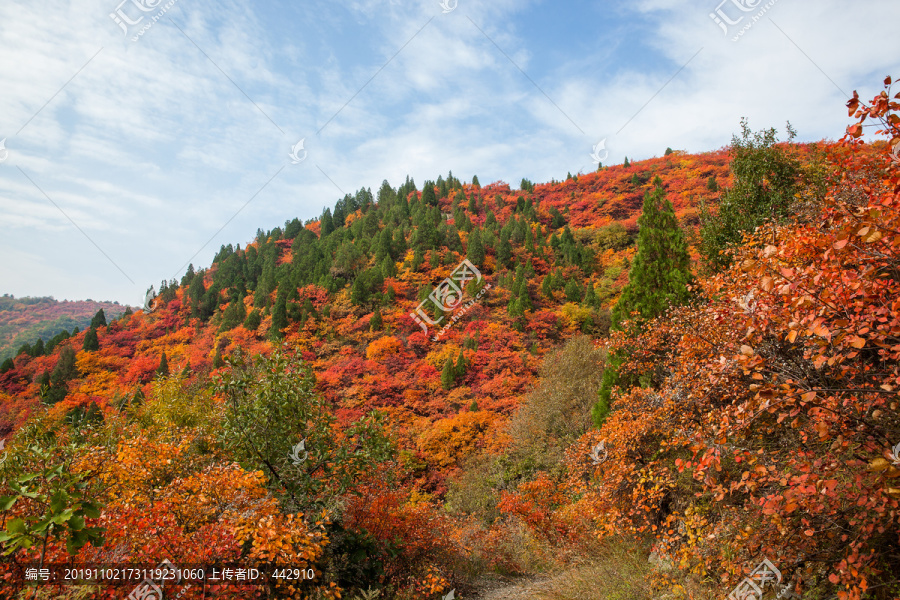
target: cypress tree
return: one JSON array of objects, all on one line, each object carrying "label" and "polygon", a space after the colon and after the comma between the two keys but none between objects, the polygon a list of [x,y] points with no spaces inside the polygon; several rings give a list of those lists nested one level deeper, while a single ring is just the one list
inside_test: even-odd
[{"label": "cypress tree", "polygon": [[91,324],[91,328],[105,327],[107,326],[107,322],[104,311],[101,307],[92,319]]},{"label": "cypress tree", "polygon": [[575,279],[570,279],[567,283],[565,287],[565,291],[566,297],[569,302],[580,302],[582,299],[582,292],[580,287]]},{"label": "cypress tree", "polygon": [[223,367],[225,364],[221,354],[221,351],[218,347],[214,356],[212,368],[217,369]]},{"label": "cypress tree", "polygon": [[453,387],[455,380],[454,365],[452,359],[448,358],[443,368],[441,375],[441,383],[444,390],[449,390]]},{"label": "cypress tree", "polygon": [[283,291],[284,285],[279,285],[275,307],[273,312],[270,330],[270,337],[273,339],[281,339],[283,336],[282,329],[288,326],[287,311],[287,301],[286,299],[287,293]]},{"label": "cypress tree", "polygon": [[690,262],[683,233],[678,225],[672,205],[666,197],[661,180],[657,177],[654,181],[655,188],[652,193],[645,193],[642,216],[638,219],[639,230],[636,253],[629,274],[629,281],[613,311],[613,326],[618,328],[623,320],[628,318],[632,311],[640,312],[640,321],[650,320],[662,313],[671,305],[683,303],[688,297],[687,285],[690,279]]},{"label": "cypress tree", "polygon": [[[639,230],[636,254],[629,273],[629,281],[612,312],[612,327],[618,329],[631,312],[638,312],[638,324],[648,321],[661,314],[670,306],[685,302],[688,297],[687,284],[690,280],[689,259],[682,231],[679,227],[671,204],[665,196],[661,181],[658,176],[654,181],[653,193],[645,193],[643,212],[638,220]],[[620,384],[619,369],[628,357],[618,352],[611,355],[602,379],[597,401],[592,410],[592,417],[598,427],[602,424],[609,412],[612,401],[612,389]],[[624,386],[638,384],[638,379],[621,382]]]},{"label": "cypress tree", "polygon": [[458,356],[454,370],[454,379],[459,379],[464,376],[466,371],[467,365],[462,349],[461,349]]},{"label": "cypress tree", "polygon": [[383,318],[380,309],[377,307],[370,321],[370,330],[375,331],[383,329]]},{"label": "cypress tree", "polygon": [[256,331],[259,327],[261,322],[261,318],[259,310],[254,308],[250,313],[245,320],[243,324],[244,328],[250,331]]},{"label": "cypress tree", "polygon": [[157,375],[165,377],[169,375],[169,368],[166,354],[164,351],[161,356],[160,364],[156,370]]},{"label": "cypress tree", "polygon": [[86,333],[83,342],[83,350],[88,351],[95,351],[100,349],[98,337],[96,331],[94,327],[90,327]]},{"label": "cypress tree", "polygon": [[333,218],[330,209],[326,208],[322,215],[321,222],[320,237],[323,238],[329,235],[335,230],[335,226]]},{"label": "cypress tree", "polygon": [[479,267],[484,264],[485,256],[485,251],[480,229],[476,228],[471,232],[468,241],[467,257],[473,264]]}]

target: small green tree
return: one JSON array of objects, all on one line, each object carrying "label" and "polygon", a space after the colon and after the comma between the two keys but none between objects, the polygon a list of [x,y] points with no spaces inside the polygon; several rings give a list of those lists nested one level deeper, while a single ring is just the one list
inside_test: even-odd
[{"label": "small green tree", "polygon": [[383,327],[383,318],[381,313],[380,308],[377,307],[370,320],[369,326],[371,331],[380,331]]},{"label": "small green tree", "polygon": [[[714,212],[705,204],[701,204],[701,240],[700,249],[711,269],[718,270],[730,264],[731,258],[727,250],[732,246],[741,242],[743,233],[752,231],[768,220],[782,221],[790,217],[790,208],[801,181],[802,169],[800,162],[783,146],[778,143],[776,130],[772,128],[757,132],[750,131],[747,119],[741,119],[741,138],[735,135],[732,140],[730,168],[734,178],[733,186],[725,190],[718,206],[718,210]],[[795,137],[796,133],[788,122],[787,129],[789,142]]]},{"label": "small green tree", "polygon": [[[670,306],[686,302],[689,296],[687,286],[690,280],[690,261],[683,233],[678,224],[671,204],[666,197],[661,180],[657,177],[654,181],[654,191],[645,193],[642,216],[638,219],[639,230],[636,253],[629,274],[629,280],[612,312],[612,328],[620,329],[626,319],[632,319],[632,313],[637,313],[634,323],[637,327],[661,314]],[[620,368],[627,357],[620,352],[614,352],[609,358],[609,365],[604,373],[598,393],[598,400],[591,411],[596,426],[600,426],[606,418],[612,404],[612,391],[619,383]]]},{"label": "small green tree", "polygon": [[100,349],[99,341],[97,333],[95,327],[90,327],[86,333],[83,342],[83,350],[88,351],[95,351]]},{"label": "small green tree", "polygon": [[443,389],[450,390],[454,386],[455,380],[454,364],[452,359],[448,358],[443,367],[441,374],[441,382]]},{"label": "small green tree", "polygon": [[305,511],[328,504],[349,490],[377,463],[392,456],[393,448],[383,429],[381,416],[374,412],[336,434],[335,418],[326,399],[317,393],[313,372],[300,356],[276,348],[271,357],[261,355],[250,361],[239,350],[228,361],[229,368],[215,378],[214,390],[226,399],[221,441],[245,469],[263,471],[267,476],[273,493],[280,497],[288,511]]},{"label": "small green tree", "polygon": [[582,290],[580,286],[575,279],[570,279],[567,283],[564,290],[566,295],[567,300],[570,302],[580,302],[582,299]]},{"label": "small green tree", "polygon": [[258,309],[254,308],[248,315],[243,324],[244,328],[250,331],[256,331],[259,327],[261,323],[261,317],[260,313]]},{"label": "small green tree", "polygon": [[55,538],[64,538],[69,555],[75,555],[86,543],[102,547],[104,527],[87,526],[86,520],[100,518],[100,504],[91,499],[95,490],[90,483],[91,472],[73,472],[72,466],[78,449],[75,445],[53,448],[44,448],[34,443],[29,443],[14,453],[18,472],[1,486],[5,495],[0,496],[0,508],[6,528],[0,532],[0,545],[5,556],[40,545],[40,566],[43,566],[48,542]]},{"label": "small green tree", "polygon": [[107,322],[104,311],[101,307],[92,319],[91,324],[91,328],[105,327],[107,326]]},{"label": "small green tree", "polygon": [[164,351],[161,356],[160,363],[156,371],[156,375],[165,377],[169,375],[169,368],[166,354]]},{"label": "small green tree", "polygon": [[629,282],[623,290],[613,312],[613,326],[617,328],[633,312],[638,312],[641,320],[650,320],[665,311],[670,305],[682,303],[688,299],[687,285],[690,280],[690,261],[683,233],[678,224],[672,205],[666,197],[661,180],[657,177],[654,181],[654,191],[645,193],[642,216],[638,219],[639,230],[636,253],[629,274]]},{"label": "small green tree", "polygon": [[479,228],[474,228],[471,233],[468,240],[467,257],[473,264],[480,267],[484,264],[485,256],[485,251],[483,243],[481,231]]},{"label": "small green tree", "polygon": [[271,326],[269,332],[270,339],[277,340],[283,338],[283,329],[288,326],[287,307],[287,293],[286,288],[287,284],[283,283],[278,286],[275,307],[272,316]]},{"label": "small green tree", "polygon": [[465,376],[468,364],[466,360],[462,349],[461,348],[455,365],[453,370],[454,376],[454,381],[461,379]]}]

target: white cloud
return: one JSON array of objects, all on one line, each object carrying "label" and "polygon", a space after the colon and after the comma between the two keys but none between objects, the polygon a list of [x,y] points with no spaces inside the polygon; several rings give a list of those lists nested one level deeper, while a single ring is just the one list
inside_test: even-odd
[{"label": "white cloud", "polygon": [[[647,0],[571,14],[571,38],[533,37],[532,11],[551,7],[544,1],[460,1],[455,11],[443,15],[438,1],[351,0],[271,7],[242,0],[181,0],[136,43],[129,42],[108,16],[118,3],[105,0],[52,0],[38,5],[12,0],[0,5],[0,81],[0,139],[6,136],[11,158],[0,167],[0,236],[8,248],[29,247],[29,253],[13,252],[2,276],[8,292],[116,299],[137,304],[148,284],[169,277],[258,191],[258,195],[193,261],[206,266],[221,244],[247,242],[259,227],[269,229],[292,217],[311,218],[342,195],[364,186],[376,189],[386,177],[395,187],[410,173],[419,184],[451,169],[460,178],[546,181],[583,168],[592,169],[590,146],[607,136],[611,162],[662,154],[666,146],[700,152],[725,146],[745,115],[756,129],[792,122],[805,140],[840,136],[846,123],[842,95],[811,60],[848,93],[855,88],[871,98],[881,77],[895,69],[898,43],[891,29],[900,8],[890,0],[867,0],[851,6],[830,0],[811,5],[781,0],[736,43],[729,41],[708,16],[717,3],[687,7],[674,0]],[[132,285],[14,167],[26,171],[134,281]],[[306,138],[307,161],[291,166],[287,154],[299,138]],[[379,72],[383,65],[428,21],[428,26]],[[56,97],[52,96],[101,48],[100,52]],[[661,91],[662,85],[702,47],[702,51]],[[50,99],[18,136],[15,132]],[[878,19],[857,19],[859,13],[881,15]]]}]

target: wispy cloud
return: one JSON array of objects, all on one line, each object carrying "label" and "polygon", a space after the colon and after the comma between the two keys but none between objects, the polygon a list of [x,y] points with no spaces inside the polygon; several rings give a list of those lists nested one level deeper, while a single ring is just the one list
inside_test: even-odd
[{"label": "wispy cloud", "polygon": [[[609,162],[659,155],[668,147],[699,151],[726,146],[743,115],[756,127],[780,127],[790,118],[804,140],[840,136],[844,126],[841,89],[875,91],[874,84],[895,68],[898,44],[890,26],[900,14],[895,1],[867,0],[852,6],[829,0],[810,5],[781,0],[736,43],[729,40],[709,17],[716,4],[687,6],[673,0],[646,0],[610,7],[580,0],[564,5],[522,0],[460,0],[456,9],[444,15],[438,1],[359,0],[261,4],[242,0],[180,0],[137,42],[130,42],[109,16],[118,3],[105,0],[50,0],[40,5],[12,0],[0,5],[0,80],[0,139],[6,136],[10,157],[0,168],[0,234],[5,258],[0,274],[10,293],[103,298],[137,303],[148,285],[170,277],[210,239],[194,264],[207,265],[220,244],[249,241],[259,227],[271,228],[292,217],[311,218],[345,191],[378,186],[384,177],[396,185],[409,173],[420,183],[450,170],[464,178],[543,181],[593,166],[588,152],[599,139],[608,138]],[[64,212],[138,283],[132,286],[15,168],[33,175]],[[298,165],[290,165],[289,149],[302,137],[310,157]],[[879,19],[856,19],[860,13],[882,15]]]}]

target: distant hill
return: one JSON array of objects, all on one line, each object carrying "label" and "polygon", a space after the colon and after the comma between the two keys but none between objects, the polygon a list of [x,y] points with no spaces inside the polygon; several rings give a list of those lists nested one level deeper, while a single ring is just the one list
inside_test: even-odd
[{"label": "distant hill", "polygon": [[26,297],[18,298],[5,293],[0,299],[0,362],[15,356],[19,348],[24,344],[33,344],[40,338],[45,342],[63,330],[71,332],[75,327],[82,329],[89,325],[93,316],[102,308],[108,318],[114,318],[124,313],[126,307],[116,302],[96,302],[92,300],[76,301],[58,301],[51,297]]}]

